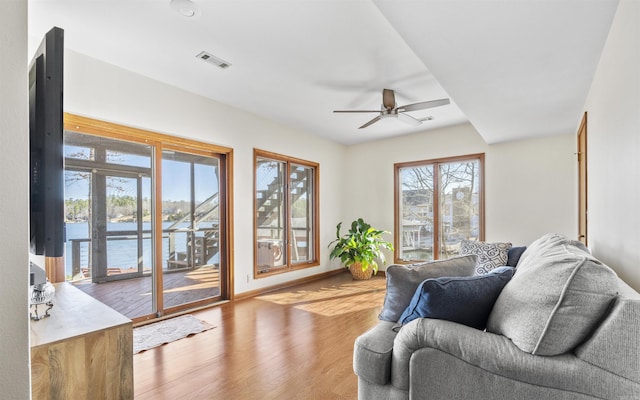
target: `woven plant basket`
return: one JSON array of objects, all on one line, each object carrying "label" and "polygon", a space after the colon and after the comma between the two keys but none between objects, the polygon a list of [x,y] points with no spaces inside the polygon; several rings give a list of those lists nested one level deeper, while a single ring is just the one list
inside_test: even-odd
[{"label": "woven plant basket", "polygon": [[370,267],[363,271],[360,263],[353,263],[349,268],[350,271],[352,275],[355,280],[367,280],[371,278],[373,273],[373,269]]}]

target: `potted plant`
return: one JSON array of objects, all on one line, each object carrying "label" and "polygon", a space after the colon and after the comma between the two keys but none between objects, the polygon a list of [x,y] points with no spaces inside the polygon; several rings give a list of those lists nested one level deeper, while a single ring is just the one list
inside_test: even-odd
[{"label": "potted plant", "polygon": [[378,269],[378,265],[375,259],[380,259],[384,263],[386,262],[382,249],[387,249],[391,251],[394,249],[392,243],[384,240],[382,234],[390,234],[390,232],[373,228],[361,218],[352,222],[351,227],[348,232],[343,235],[340,234],[342,222],[337,224],[336,239],[329,244],[329,248],[333,247],[330,255],[330,259],[339,258],[346,268],[350,270],[355,279],[369,279],[373,273],[377,273]]}]

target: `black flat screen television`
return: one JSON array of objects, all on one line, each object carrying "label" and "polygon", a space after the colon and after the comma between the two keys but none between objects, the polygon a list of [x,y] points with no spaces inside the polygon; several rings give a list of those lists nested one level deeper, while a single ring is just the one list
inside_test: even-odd
[{"label": "black flat screen television", "polygon": [[29,105],[30,159],[30,236],[32,253],[49,257],[62,257],[64,250],[64,166],[63,141],[63,71],[64,33],[62,29],[55,27],[47,33],[29,66]]}]

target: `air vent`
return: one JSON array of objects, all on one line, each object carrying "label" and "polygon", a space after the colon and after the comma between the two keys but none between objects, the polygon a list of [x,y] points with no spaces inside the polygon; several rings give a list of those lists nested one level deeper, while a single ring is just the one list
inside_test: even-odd
[{"label": "air vent", "polygon": [[217,66],[220,68],[225,69],[231,66],[232,65],[228,62],[223,60],[205,51],[203,51],[196,55],[197,59],[198,58],[212,64]]}]

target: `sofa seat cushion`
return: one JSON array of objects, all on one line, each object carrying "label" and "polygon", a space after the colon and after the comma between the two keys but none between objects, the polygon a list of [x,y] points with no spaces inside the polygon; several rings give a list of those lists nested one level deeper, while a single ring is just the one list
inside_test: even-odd
[{"label": "sofa seat cushion", "polygon": [[495,302],[503,288],[514,274],[514,268],[505,266],[497,268],[486,274],[478,276],[460,277],[444,277],[424,280],[418,287],[409,305],[400,318],[397,325],[403,325],[417,318],[426,318],[443,319],[463,324],[478,329],[485,329],[488,318]]},{"label": "sofa seat cushion", "polygon": [[391,265],[385,270],[386,278],[386,292],[382,310],[379,315],[379,319],[396,323],[409,304],[419,284],[426,279],[447,276],[468,276],[473,275],[474,268],[476,264],[476,255],[466,255],[468,256],[457,257],[449,259],[410,265]]},{"label": "sofa seat cushion", "polygon": [[393,329],[394,323],[382,321],[357,338],[354,345],[353,368],[357,376],[369,382],[380,385],[385,385],[390,381],[391,371],[391,359],[394,341],[396,333]]},{"label": "sofa seat cushion", "polygon": [[617,292],[617,276],[612,270],[590,255],[589,251],[581,243],[557,234],[547,234],[531,244],[520,258],[516,274],[504,288],[497,300],[489,318],[487,330],[510,338],[517,347],[532,354],[551,356],[569,352],[589,337],[608,309]]}]

